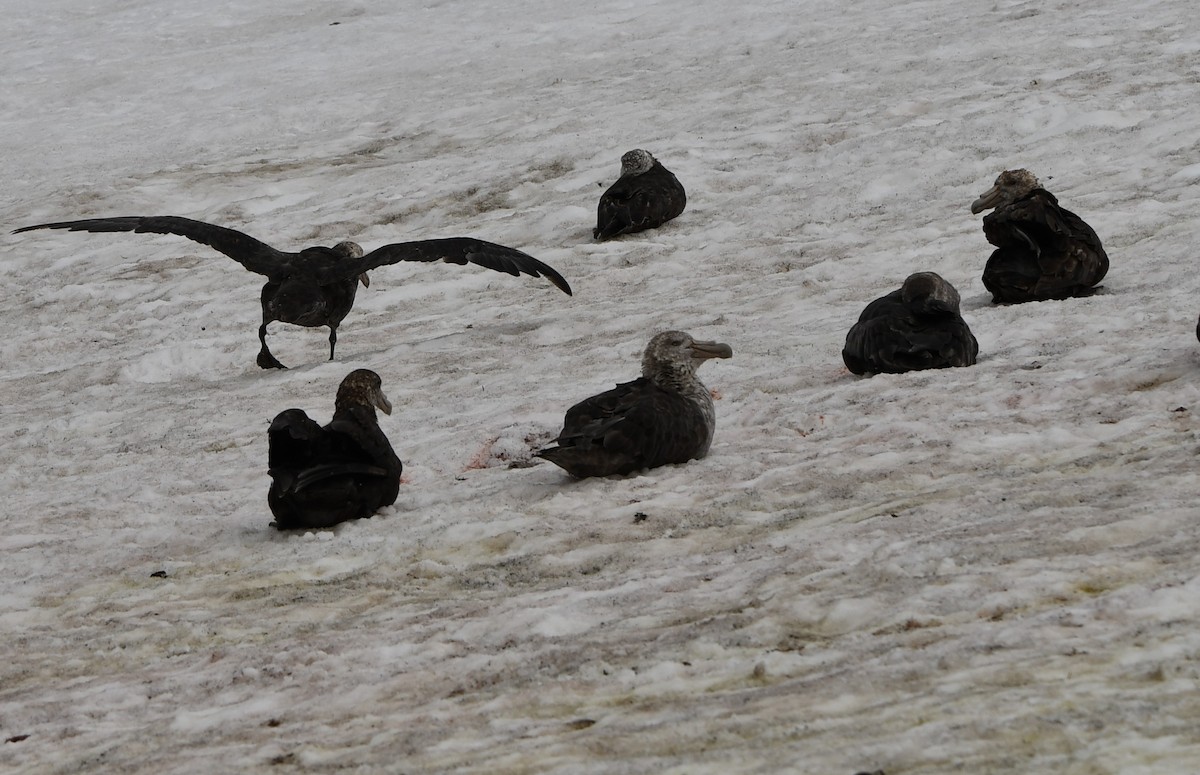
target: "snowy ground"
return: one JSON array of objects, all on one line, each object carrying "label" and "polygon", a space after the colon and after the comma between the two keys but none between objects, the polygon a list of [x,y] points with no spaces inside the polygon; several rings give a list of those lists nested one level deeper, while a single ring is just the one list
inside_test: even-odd
[{"label": "snowy ground", "polygon": [[[6,0],[0,37],[1,194],[0,474],[6,509],[0,547],[0,770],[24,773],[290,771],[525,773],[1189,773],[1200,771],[1200,530],[1195,503],[1199,419],[1200,27],[1192,0],[992,3],[651,0],[578,7],[549,0],[322,3]],[[177,237],[7,231],[51,219],[173,213],[240,228],[281,247],[471,235],[524,249],[564,272],[577,292],[569,299],[544,282],[449,265],[383,267],[342,327],[337,362],[326,362],[325,331],[274,325],[271,346],[291,371],[256,368],[259,279],[217,253]],[[708,459],[624,479],[572,482],[550,464],[525,465],[571,403],[635,375],[644,342],[667,327],[730,343],[735,355],[700,372],[719,396],[717,439]],[[382,423],[407,467],[399,501],[374,518],[318,534],[283,535],[267,527],[266,423],[292,405],[327,420],[339,379],[358,366],[378,370],[397,411]],[[990,250],[968,205],[1004,168],[1026,166],[1101,234],[1113,263],[1102,294],[1086,299],[994,308],[978,279]],[[936,270],[958,287],[982,354],[973,368],[859,379],[842,368],[840,346],[862,307],[916,270]],[[594,202],[632,147],[651,149],[688,187],[689,210],[664,229],[593,245]]]}]

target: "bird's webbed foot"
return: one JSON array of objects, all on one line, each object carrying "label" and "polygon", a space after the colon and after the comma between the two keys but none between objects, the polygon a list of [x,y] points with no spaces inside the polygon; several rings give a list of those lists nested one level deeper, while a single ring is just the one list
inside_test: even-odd
[{"label": "bird's webbed foot", "polygon": [[288,368],[281,363],[264,347],[257,356],[256,362],[259,367],[265,369],[284,369]]}]

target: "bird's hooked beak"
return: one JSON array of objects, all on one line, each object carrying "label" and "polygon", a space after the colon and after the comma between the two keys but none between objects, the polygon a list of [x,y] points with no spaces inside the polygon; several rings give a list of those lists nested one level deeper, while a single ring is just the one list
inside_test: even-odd
[{"label": "bird's hooked beak", "polygon": [[991,187],[972,203],[971,208],[972,214],[977,214],[985,210],[996,207],[1002,201],[1002,191],[998,184]]},{"label": "bird's hooked beak", "polygon": [[363,271],[358,278],[361,283],[363,287],[369,287],[370,281],[367,273]]},{"label": "bird's hooked beak", "polygon": [[690,347],[693,359],[700,360],[705,360],[713,358],[731,358],[733,353],[731,347],[727,344],[711,341],[693,341]]},{"label": "bird's hooked beak", "polygon": [[392,411],[392,404],[381,389],[375,391],[371,397],[372,404],[377,408],[389,416]]}]

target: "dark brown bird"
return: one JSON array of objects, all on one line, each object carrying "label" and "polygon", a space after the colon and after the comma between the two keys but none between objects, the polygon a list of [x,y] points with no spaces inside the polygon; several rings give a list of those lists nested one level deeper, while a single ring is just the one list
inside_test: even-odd
[{"label": "dark brown bird", "polygon": [[921,272],[910,275],[901,288],[869,303],[848,333],[842,354],[846,366],[855,374],[878,373],[900,373],[908,371],[974,365],[978,352],[978,344],[959,311],[959,295],[955,288],[936,273]]},{"label": "dark brown bird", "polygon": [[513,275],[544,276],[567,295],[572,293],[567,282],[556,270],[519,250],[471,238],[446,238],[387,244],[365,255],[358,244],[346,241],[332,247],[313,246],[296,253],[280,251],[239,231],[177,216],[135,216],[79,220],[35,225],[14,230],[13,234],[38,229],[64,229],[72,231],[157,233],[178,235],[211,247],[241,264],[247,270],[268,277],[261,294],[263,321],[258,331],[261,347],[256,361],[261,368],[285,368],[271,353],[266,345],[267,324],[276,321],[307,327],[329,326],[330,360],[333,360],[338,326],[352,308],[359,282],[369,285],[368,270],[403,261],[473,264]]},{"label": "dark brown bird", "polygon": [[347,520],[371,517],[379,508],[395,503],[403,465],[378,424],[375,407],[390,415],[392,407],[382,390],[380,376],[371,370],[359,369],[348,374],[339,385],[332,422],[322,428],[301,409],[289,409],[276,416],[269,427],[269,471],[272,481],[268,496],[268,504],[276,520],[272,525],[281,530],[330,527]]},{"label": "dark brown bird", "polygon": [[697,367],[710,358],[732,358],[732,349],[726,344],[696,340],[682,331],[665,331],[653,337],[643,353],[641,377],[576,404],[566,412],[564,426],[553,446],[536,452],[578,478],[622,474],[705,457],[710,447],[715,429],[715,409],[711,393],[696,376]]},{"label": "dark brown bird", "polygon": [[973,214],[995,207],[983,220],[983,229],[988,242],[996,246],[984,269],[983,282],[996,303],[1017,303],[1091,295],[1108,270],[1109,260],[1095,231],[1077,215],[1059,206],[1054,195],[1042,188],[1036,177],[1026,169],[1002,172],[992,187],[981,195],[970,207]]},{"label": "dark brown bird", "polygon": [[597,227],[593,231],[594,240],[606,240],[622,234],[637,232],[657,227],[681,214],[687,202],[684,189],[675,176],[645,150],[635,149],[622,155],[620,177],[601,197],[598,207]]}]

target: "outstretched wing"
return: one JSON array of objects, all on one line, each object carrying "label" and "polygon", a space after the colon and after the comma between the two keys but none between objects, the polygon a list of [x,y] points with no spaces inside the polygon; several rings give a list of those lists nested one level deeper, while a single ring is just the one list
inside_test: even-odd
[{"label": "outstretched wing", "polygon": [[250,271],[273,279],[287,274],[290,266],[286,255],[266,244],[238,231],[191,219],[174,216],[131,216],[80,220],[41,224],[15,229],[14,234],[39,229],[63,229],[71,231],[102,232],[123,232],[169,234],[181,236],[211,247],[236,261]]},{"label": "outstretched wing", "polygon": [[566,280],[552,267],[521,251],[501,245],[471,238],[458,237],[388,244],[374,250],[359,259],[344,259],[335,266],[321,272],[321,282],[350,278],[380,266],[404,261],[425,262],[441,261],[460,265],[473,264],[516,276],[523,274],[539,277],[543,276],[566,294],[571,295],[572,291]]}]

